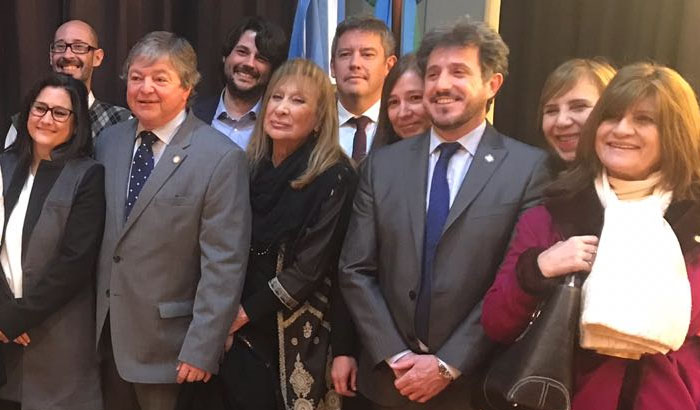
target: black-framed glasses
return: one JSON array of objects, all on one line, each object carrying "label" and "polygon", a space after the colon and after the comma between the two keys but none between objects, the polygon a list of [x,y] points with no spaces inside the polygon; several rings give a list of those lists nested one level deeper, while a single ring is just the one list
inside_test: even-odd
[{"label": "black-framed glasses", "polygon": [[39,117],[43,117],[46,113],[50,111],[53,119],[58,122],[66,122],[73,113],[73,111],[63,107],[58,106],[50,107],[46,104],[41,102],[34,102],[31,107],[30,112],[33,115]]},{"label": "black-framed glasses", "polygon": [[82,42],[67,43],[62,41],[50,43],[50,52],[55,53],[64,53],[69,47],[74,54],[85,54],[93,50],[98,49],[86,43]]}]

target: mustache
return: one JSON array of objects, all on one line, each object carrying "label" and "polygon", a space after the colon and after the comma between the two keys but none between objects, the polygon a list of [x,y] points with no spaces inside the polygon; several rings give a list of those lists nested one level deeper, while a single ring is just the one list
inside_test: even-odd
[{"label": "mustache", "polygon": [[72,58],[60,57],[57,61],[56,65],[59,67],[63,67],[69,65],[74,65],[80,68],[84,65],[83,64],[82,61],[76,58]]},{"label": "mustache", "polygon": [[241,73],[249,75],[257,79],[261,76],[260,75],[259,71],[252,67],[253,66],[243,65],[238,65],[234,67],[234,73]]}]

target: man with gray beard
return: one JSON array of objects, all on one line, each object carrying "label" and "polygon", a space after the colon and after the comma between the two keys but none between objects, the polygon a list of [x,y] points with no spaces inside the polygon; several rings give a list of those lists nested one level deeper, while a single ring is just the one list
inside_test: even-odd
[{"label": "man with gray beard", "polygon": [[198,100],[193,107],[193,111],[196,116],[225,135],[244,150],[250,139],[260,107],[261,98],[269,81],[272,72],[286,59],[287,49],[287,39],[281,28],[258,17],[252,17],[245,20],[230,31],[222,47],[223,76],[226,86],[220,94]]}]

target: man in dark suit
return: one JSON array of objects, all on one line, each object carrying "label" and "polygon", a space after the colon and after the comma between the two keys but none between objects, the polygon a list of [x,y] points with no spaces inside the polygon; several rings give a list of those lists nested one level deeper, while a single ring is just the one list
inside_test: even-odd
[{"label": "man in dark suit", "polygon": [[[91,88],[94,69],[98,68],[102,63],[105,54],[103,49],[99,47],[97,34],[93,27],[81,20],[70,20],[59,26],[54,35],[54,39],[49,48],[49,61],[53,71],[70,75],[84,83],[88,91],[88,110],[93,138],[105,128],[129,118],[131,114],[127,109],[96,99]],[[16,140],[18,114],[12,117],[12,124],[5,137],[4,148],[10,145]]]},{"label": "man in dark suit", "polygon": [[224,136],[201,121],[185,109],[188,99],[199,78],[194,50],[186,40],[166,31],[146,34],[131,50],[126,62],[127,100],[135,118],[105,130],[97,141],[96,158],[105,165],[106,216],[104,233],[97,273],[97,339],[102,358],[102,378],[106,409],[174,410],[182,382],[208,381],[218,370],[229,327],[238,309],[249,251],[251,215],[248,190],[248,166],[244,152]]},{"label": "man in dark suit", "polygon": [[350,224],[340,262],[340,284],[358,329],[363,346],[358,377],[359,389],[379,409],[471,409],[470,394],[473,378],[491,347],[480,325],[481,300],[493,279],[519,214],[538,202],[547,177],[544,152],[518,142],[499,133],[485,121],[486,112],[506,76],[508,49],[498,34],[483,23],[465,20],[449,28],[436,30],[426,35],[417,54],[425,80],[424,103],[432,118],[432,129],[424,135],[395,143],[370,155],[364,165]]},{"label": "man in dark suit", "polygon": [[273,72],[285,60],[287,53],[287,39],[282,29],[274,24],[258,17],[249,17],[231,30],[228,34],[222,48],[223,75],[226,85],[222,92],[215,95],[198,99],[192,110],[196,116],[222,133],[245,150],[251,136],[260,108],[261,99]]}]

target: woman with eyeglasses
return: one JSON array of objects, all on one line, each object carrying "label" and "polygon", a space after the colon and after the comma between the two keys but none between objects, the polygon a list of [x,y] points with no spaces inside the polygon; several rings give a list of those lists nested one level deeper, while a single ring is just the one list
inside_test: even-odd
[{"label": "woman with eyeglasses", "polygon": [[96,410],[103,409],[95,344],[93,278],[96,259],[103,231],[105,207],[103,167],[91,158],[92,144],[87,107],[87,92],[83,83],[67,75],[52,73],[35,85],[22,105],[17,140],[0,157],[3,182],[4,230],[0,247],[0,337],[8,382],[0,388],[0,409]]}]

